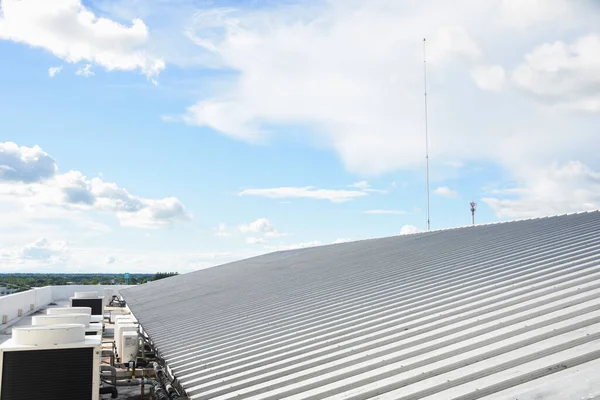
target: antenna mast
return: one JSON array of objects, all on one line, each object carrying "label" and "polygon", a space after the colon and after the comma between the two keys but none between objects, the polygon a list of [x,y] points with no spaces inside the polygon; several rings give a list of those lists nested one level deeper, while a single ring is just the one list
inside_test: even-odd
[{"label": "antenna mast", "polygon": [[476,202],[472,201],[470,204],[471,208],[472,220],[472,224],[474,227],[475,223],[475,218],[476,204],[477,206]]},{"label": "antenna mast", "polygon": [[429,172],[429,162],[428,139],[428,124],[427,101],[427,76],[426,53],[426,40],[424,37],[423,42],[424,82],[424,95],[425,117],[425,139],[426,161],[426,175],[427,197],[427,231],[430,231],[430,195]]}]

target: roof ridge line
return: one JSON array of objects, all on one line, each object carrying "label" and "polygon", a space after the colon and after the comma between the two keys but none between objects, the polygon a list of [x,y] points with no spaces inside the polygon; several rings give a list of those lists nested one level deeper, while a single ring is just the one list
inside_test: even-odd
[{"label": "roof ridge line", "polygon": [[[594,209],[590,210],[584,210],[567,213],[549,215],[534,217],[507,220],[505,221],[497,221],[472,225],[466,225],[444,228],[440,228],[428,231],[424,231],[404,234],[397,234],[385,236],[377,236],[368,238],[345,241],[346,242],[338,243],[322,244],[314,247],[330,246],[335,245],[340,245],[346,243],[389,238],[393,238],[401,236],[407,236],[420,235],[430,233],[434,233],[453,230],[478,227],[484,226],[499,225],[511,223],[529,221],[550,218],[554,218],[571,215],[591,213],[596,213],[600,212],[600,209]],[[297,249],[289,249],[292,250],[299,250]]]}]

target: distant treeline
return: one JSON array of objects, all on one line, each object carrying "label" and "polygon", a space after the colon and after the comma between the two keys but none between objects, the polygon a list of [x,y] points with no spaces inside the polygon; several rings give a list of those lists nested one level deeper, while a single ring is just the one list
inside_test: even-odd
[{"label": "distant treeline", "polygon": [[139,284],[157,280],[177,275],[177,272],[159,272],[154,274],[129,274],[129,279],[126,281],[123,274],[66,274],[54,273],[50,274],[46,273],[24,273],[0,274],[0,286],[4,286],[18,290],[18,292],[28,290],[34,287],[75,284],[73,285],[95,285],[99,284],[103,285],[118,284]]},{"label": "distant treeline", "polygon": [[157,272],[159,273],[155,273],[150,279],[152,281],[153,281],[174,276],[178,275],[178,273],[176,272]]}]

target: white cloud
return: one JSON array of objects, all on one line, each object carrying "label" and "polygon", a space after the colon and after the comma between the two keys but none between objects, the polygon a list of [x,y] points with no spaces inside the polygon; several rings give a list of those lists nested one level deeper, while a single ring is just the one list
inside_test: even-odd
[{"label": "white cloud", "polygon": [[45,49],[64,61],[71,63],[78,63],[83,61],[101,66],[108,70],[139,70],[149,78],[155,78],[165,67],[164,61],[150,53],[148,49],[149,33],[146,24],[140,19],[134,19],[129,27],[112,20],[97,16],[82,4],[82,0],[55,0],[51,1],[29,0],[3,0],[0,4],[0,38]]},{"label": "white cloud", "polygon": [[57,170],[57,166],[55,160],[38,146],[29,147],[23,146],[19,147],[17,144],[10,142],[0,142],[0,181],[13,181],[29,183],[40,181],[54,176]]},{"label": "white cloud", "polygon": [[276,232],[275,228],[267,218],[260,218],[250,223],[240,226],[239,229],[242,233],[265,233]]},{"label": "white cloud", "polygon": [[268,242],[265,238],[259,237],[250,237],[246,238],[246,243],[249,244],[267,244]]},{"label": "white cloud", "polygon": [[55,177],[64,196],[63,200],[66,204],[83,208],[92,208],[102,211],[115,212],[123,226],[150,228],[172,225],[174,222],[190,220],[191,216],[186,210],[184,206],[177,198],[171,197],[160,199],[148,199],[133,195],[113,182],[106,182],[99,178],[88,179],[77,171],[71,171],[65,174]]},{"label": "white cloud", "polygon": [[20,147],[13,143],[0,143],[0,195],[11,196],[27,207],[53,213],[52,208],[60,208],[73,211],[95,210],[114,213],[123,225],[150,228],[167,226],[179,221],[187,221],[192,217],[177,198],[169,197],[159,199],[145,198],[131,194],[125,189],[112,182],[107,182],[98,177],[89,179],[78,171],[72,171],[62,174],[56,174],[57,168],[55,160],[38,146],[30,147]]},{"label": "white cloud", "polygon": [[309,186],[310,187],[286,187],[259,189],[247,189],[239,192],[239,196],[257,196],[277,199],[288,198],[306,198],[328,200],[335,203],[340,203],[361,197],[367,195],[364,191],[350,190],[317,189]]},{"label": "white cloud", "polygon": [[[218,59],[223,68],[239,71],[235,79],[220,88],[212,97],[201,100],[190,107],[184,117],[185,122],[196,125],[206,125],[235,138],[251,141],[263,140],[273,133],[266,127],[271,124],[294,124],[300,122],[325,135],[324,141],[334,147],[348,168],[353,171],[376,173],[422,164],[422,104],[415,100],[422,96],[422,66],[421,51],[422,37],[415,37],[415,32],[433,32],[428,41],[428,52],[433,64],[445,64],[453,59],[465,59],[471,62],[481,54],[478,46],[458,19],[454,25],[439,24],[450,14],[456,16],[460,6],[442,4],[432,7],[430,3],[415,5],[409,11],[404,3],[390,0],[381,2],[360,2],[332,1],[320,6],[302,8],[282,6],[260,11],[221,10],[209,9],[198,12],[204,16],[218,14],[219,18],[201,18],[197,25],[189,28],[201,48]],[[468,1],[474,13],[480,7]]]},{"label": "white cloud", "polygon": [[458,193],[458,192],[455,191],[446,186],[439,186],[441,187],[437,187],[434,191],[434,193],[440,196],[448,198],[456,198],[460,197]]},{"label": "white cloud", "polygon": [[56,75],[61,72],[62,68],[62,66],[59,66],[55,67],[51,67],[48,69],[48,73],[50,78],[54,77]]},{"label": "white cloud", "polygon": [[478,46],[463,26],[441,26],[436,31],[433,37],[427,41],[426,47],[427,57],[427,61],[431,63],[440,63],[449,59],[452,59],[458,56],[471,60],[476,59],[480,56],[481,52]]},{"label": "white cloud", "polygon": [[[210,251],[202,252],[168,251],[153,249],[134,250],[115,247],[85,247],[70,245],[66,247],[63,242],[56,241],[37,245],[42,248],[46,247],[51,249],[49,255],[47,251],[44,258],[23,258],[22,253],[25,248],[34,247],[32,243],[24,246],[0,247],[0,270],[4,272],[58,272],[77,273],[93,271],[101,271],[107,273],[121,273],[125,270],[134,273],[140,273],[157,272],[167,270],[183,273],[231,262],[265,253],[267,250],[258,246],[248,250],[232,251]],[[115,258],[119,262],[107,263],[107,254]]]},{"label": "white cloud", "polygon": [[69,251],[65,242],[51,242],[43,236],[34,242],[27,245],[20,249],[18,253],[13,254],[13,258],[24,260],[32,260],[38,262],[44,262],[52,264],[62,262],[69,258]]},{"label": "white cloud", "polygon": [[421,232],[422,231],[418,228],[414,226],[410,225],[403,225],[400,231],[400,235],[406,235],[413,234]]},{"label": "white cloud", "polygon": [[364,181],[358,181],[349,186],[355,188],[356,188],[369,193],[387,193],[387,190],[375,189],[371,188],[370,184],[366,181],[362,180]]},{"label": "white cloud", "polygon": [[574,161],[560,165],[555,163],[543,169],[533,169],[522,179],[521,186],[511,189],[500,191],[503,197],[487,197],[482,200],[491,207],[499,218],[526,218],[553,215],[581,211],[600,209],[600,172],[595,171],[580,162]]},{"label": "white cloud", "polygon": [[117,213],[122,225],[127,226],[145,228],[154,228],[170,226],[179,221],[188,221],[192,218],[183,205],[176,197],[168,197],[161,199],[147,199],[137,198],[142,202],[143,206],[140,210],[133,212],[126,211]]},{"label": "white cloud", "polygon": [[500,16],[504,24],[522,29],[530,28],[539,24],[559,22],[566,20],[573,14],[573,2],[566,0],[501,0]]},{"label": "white cloud", "polygon": [[542,44],[525,56],[525,61],[513,71],[513,79],[519,87],[529,92],[542,102],[591,112],[600,112],[600,76],[597,72],[600,68],[600,34],[591,34],[578,38],[573,44],[567,44],[561,41]]},{"label": "white cloud", "polygon": [[395,215],[402,215],[406,214],[406,211],[401,210],[385,209],[373,209],[371,210],[365,210],[364,213],[367,214],[376,214]]},{"label": "white cloud", "polygon": [[338,244],[345,243],[353,241],[353,239],[342,238],[338,238],[332,243],[334,244]]},{"label": "white cloud", "polygon": [[[535,159],[542,165],[554,159],[575,158],[595,136],[598,121],[586,121],[568,113],[552,113],[530,100],[532,87],[538,90],[540,76],[557,88],[575,84],[576,90],[564,90],[553,98],[569,102],[571,108],[596,110],[597,104],[595,46],[591,41],[576,46],[578,50],[569,49],[566,66],[576,63],[583,67],[570,69],[559,63],[557,73],[549,80],[553,68],[534,70],[535,81],[516,79],[515,66],[540,43],[558,37],[568,44],[575,36],[588,34],[596,29],[597,6],[588,2],[512,0],[442,2],[426,0],[412,4],[391,0],[364,2],[333,0],[301,7],[289,4],[259,9],[206,8],[199,11],[194,25],[186,27],[204,56],[212,58],[211,66],[234,72],[208,90],[184,115],[188,123],[209,126],[226,135],[249,141],[264,141],[286,130],[270,128],[301,125],[308,141],[334,149],[348,170],[365,176],[423,167],[423,36],[427,37],[430,126],[430,155],[434,165],[492,163],[512,172],[525,160]],[[570,31],[556,30],[557,24],[564,25],[561,16],[568,16]],[[547,103],[553,99],[533,93],[535,99]],[[261,195],[284,197],[280,192],[263,191]],[[568,75],[565,82],[560,82],[562,72]]]},{"label": "white cloud", "polygon": [[362,190],[366,190],[370,189],[370,184],[366,181],[358,181],[360,182],[356,182],[349,186],[352,187],[357,188]]},{"label": "white cloud", "polygon": [[476,66],[471,72],[472,77],[474,81],[480,89],[485,90],[499,92],[504,88],[505,82],[505,76],[506,74],[504,70],[501,66]]},{"label": "white cloud", "polygon": [[220,237],[229,237],[241,235],[263,235],[259,238],[257,237],[247,238],[246,242],[250,244],[256,244],[258,239],[273,238],[281,237],[286,235],[279,232],[269,219],[262,217],[264,218],[259,218],[249,223],[230,228],[224,223],[220,223],[217,227],[213,229],[214,235]]},{"label": "white cloud", "polygon": [[116,257],[112,255],[108,255],[107,257],[106,255],[105,262],[107,264],[114,264],[116,261]]},{"label": "white cloud", "polygon": [[86,64],[86,65],[76,71],[76,75],[82,76],[87,78],[90,77],[94,76],[95,74],[92,70],[91,72],[92,65],[90,64]]}]

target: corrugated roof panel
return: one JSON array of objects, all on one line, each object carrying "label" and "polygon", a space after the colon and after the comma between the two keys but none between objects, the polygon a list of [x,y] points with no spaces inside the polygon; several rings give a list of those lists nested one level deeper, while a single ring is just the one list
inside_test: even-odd
[{"label": "corrugated roof panel", "polygon": [[549,375],[570,376],[561,370],[595,365],[600,349],[600,212],[591,212],[337,244],[312,248],[278,252],[122,290],[122,295],[192,399],[313,399],[332,398],[349,399],[494,398],[516,386],[525,392]]}]

